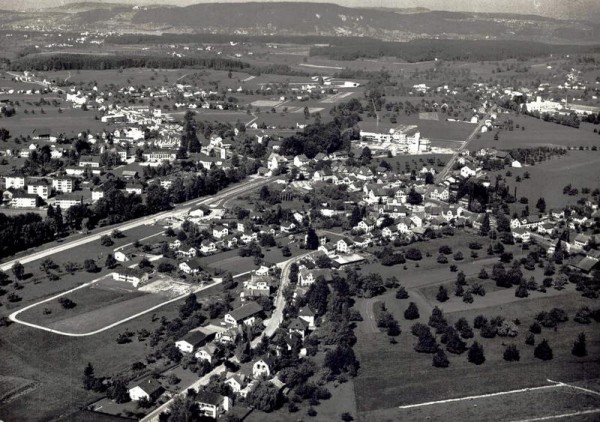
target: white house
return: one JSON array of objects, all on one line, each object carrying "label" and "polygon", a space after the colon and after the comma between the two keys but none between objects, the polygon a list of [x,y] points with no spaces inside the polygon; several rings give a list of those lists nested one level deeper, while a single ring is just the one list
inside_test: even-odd
[{"label": "white house", "polygon": [[207,335],[201,331],[192,331],[187,334],[181,339],[175,342],[175,346],[184,354],[189,354],[194,353],[197,349],[205,344],[207,340]]},{"label": "white house", "polygon": [[254,378],[258,378],[262,376],[269,377],[272,373],[273,364],[269,358],[260,359],[253,364],[253,369],[252,373]]},{"label": "white house", "polygon": [[143,271],[137,268],[131,268],[125,267],[123,268],[119,268],[112,273],[113,279],[130,283],[136,288],[141,284],[142,284],[149,280],[149,275]]},{"label": "white house", "polygon": [[205,360],[209,362],[210,363],[212,363],[217,348],[213,343],[209,343],[204,346],[200,347],[196,352],[194,356],[199,360]]},{"label": "white house", "polygon": [[148,378],[135,384],[127,390],[132,401],[138,401],[141,399],[145,399],[150,401],[154,401],[161,395],[164,390],[160,383],[156,379],[152,378]]},{"label": "white house", "polygon": [[195,401],[198,406],[199,413],[204,416],[209,418],[216,419],[220,418],[220,415],[229,411],[231,405],[229,397],[206,391],[199,391],[195,397]]},{"label": "white house", "polygon": [[248,302],[242,306],[230,312],[224,316],[224,323],[237,327],[241,326],[242,324],[249,325],[253,325],[255,322],[257,317],[263,310],[262,306],[255,302]]}]

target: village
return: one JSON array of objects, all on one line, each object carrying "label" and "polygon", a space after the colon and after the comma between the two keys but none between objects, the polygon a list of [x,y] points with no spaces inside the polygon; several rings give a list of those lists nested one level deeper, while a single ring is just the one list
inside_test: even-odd
[{"label": "village", "polygon": [[[432,385],[447,380],[441,371],[475,371],[472,394],[483,392],[482,379],[506,375],[506,389],[530,387],[519,382],[518,354],[540,383],[547,367],[562,377],[561,366],[596,365],[599,280],[600,189],[598,171],[599,78],[571,66],[572,59],[551,57],[556,62],[531,65],[544,74],[517,85],[515,80],[458,79],[449,65],[434,61],[421,73],[355,70],[317,65],[312,73],[254,73],[243,67],[161,69],[3,70],[0,81],[0,239],[1,329],[22,337],[24,329],[48,343],[82,344],[73,372],[78,403],[68,409],[82,419],[172,421],[186,410],[198,418],[232,421],[319,420],[378,420],[380,409],[398,409],[442,397]],[[208,53],[210,58],[251,56],[259,47],[231,42],[222,46],[168,46],[171,59]],[[112,33],[81,33],[65,43],[103,46]],[[576,328],[588,339],[586,355],[570,354]],[[433,383],[413,390],[401,379],[414,375],[412,368]],[[387,385],[373,380],[386,370],[386,358],[399,367]],[[515,70],[508,64],[486,63],[495,75]],[[556,359],[538,356],[538,345],[553,345]],[[423,414],[393,413],[391,417],[420,420]],[[37,388],[37,380],[14,389]],[[426,77],[432,68],[445,76]],[[19,395],[11,390],[6,405]],[[564,322],[569,330],[551,330]]]}]

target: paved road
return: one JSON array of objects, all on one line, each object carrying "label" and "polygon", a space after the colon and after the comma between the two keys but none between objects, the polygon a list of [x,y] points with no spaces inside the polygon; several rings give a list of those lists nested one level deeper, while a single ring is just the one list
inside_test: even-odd
[{"label": "paved road", "polygon": [[263,336],[269,337],[273,336],[275,332],[279,327],[283,320],[283,313],[285,306],[285,299],[283,294],[289,283],[289,277],[291,266],[291,264],[312,253],[311,251],[278,264],[282,266],[281,281],[274,304],[275,308],[270,319],[266,321],[265,320],[266,326],[261,335],[254,339],[251,344],[252,347],[257,346],[261,340]]},{"label": "paved road", "polygon": [[44,249],[6,262],[0,265],[0,270],[4,271],[8,271],[15,262],[27,263],[50,256],[54,254],[80,246],[90,242],[99,240],[102,236],[111,234],[113,230],[117,229],[123,232],[143,225],[146,225],[164,218],[173,217],[179,217],[188,213],[192,207],[201,204],[205,205],[218,204],[226,199],[249,191],[261,186],[273,182],[273,178],[260,177],[256,176],[222,191],[216,195],[206,198],[195,199],[178,205],[172,210],[167,211],[133,220],[120,224],[111,226],[106,229],[73,241],[66,241],[58,245],[46,248],[42,245]]}]

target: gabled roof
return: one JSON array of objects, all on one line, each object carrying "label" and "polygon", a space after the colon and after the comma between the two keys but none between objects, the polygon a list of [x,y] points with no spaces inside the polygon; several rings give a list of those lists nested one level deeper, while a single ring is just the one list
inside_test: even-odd
[{"label": "gabled roof", "polygon": [[263,311],[262,306],[255,302],[248,302],[248,303],[230,312],[229,315],[237,322],[242,321],[250,317]]},{"label": "gabled roof", "polygon": [[135,384],[132,384],[129,389],[130,390],[136,387],[140,388],[149,395],[151,396],[160,391],[164,389],[162,386],[156,379],[152,378],[147,378]]},{"label": "gabled roof", "polygon": [[208,404],[216,406],[219,406],[223,401],[223,397],[220,395],[216,393],[205,391],[202,391],[198,392],[195,398],[196,402],[198,402],[204,404]]},{"label": "gabled roof", "polygon": [[178,341],[185,341],[194,347],[196,347],[205,342],[207,337],[206,334],[200,331],[191,331]]}]

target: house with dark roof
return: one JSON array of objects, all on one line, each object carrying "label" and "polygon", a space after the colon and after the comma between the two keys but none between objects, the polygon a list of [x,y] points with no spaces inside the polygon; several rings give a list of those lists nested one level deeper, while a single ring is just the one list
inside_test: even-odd
[{"label": "house with dark roof", "polygon": [[149,279],[149,275],[145,272],[140,269],[136,268],[122,267],[124,268],[118,268],[112,273],[113,279],[120,281],[124,281],[132,284],[136,288],[141,284],[145,283]]},{"label": "house with dark roof", "polygon": [[250,325],[254,324],[258,315],[263,312],[262,306],[255,302],[251,301],[236,309],[230,312],[224,316],[224,323],[238,327],[243,324]]},{"label": "house with dark roof", "polygon": [[184,337],[179,340],[175,341],[175,346],[183,353],[187,354],[192,353],[202,346],[205,345],[210,338],[211,337],[203,332],[198,330],[199,331],[191,331],[187,333]]},{"label": "house with dark roof", "polygon": [[229,411],[231,405],[229,397],[215,393],[206,391],[199,391],[196,395],[195,400],[198,406],[200,414],[206,417],[217,419],[220,415]]},{"label": "house with dark roof", "polygon": [[147,378],[139,382],[132,384],[128,391],[130,397],[132,401],[138,401],[141,399],[145,399],[151,401],[155,401],[164,391],[164,389],[160,383],[156,379],[152,378]]}]

